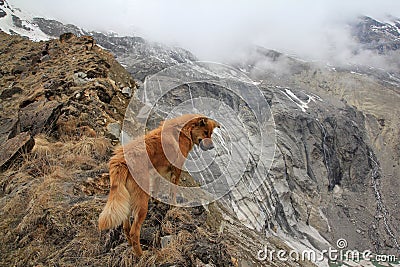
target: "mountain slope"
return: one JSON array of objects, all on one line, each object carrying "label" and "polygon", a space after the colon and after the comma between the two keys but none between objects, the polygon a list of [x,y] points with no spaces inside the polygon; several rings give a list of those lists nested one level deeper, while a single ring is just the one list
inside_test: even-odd
[{"label": "mountain slope", "polygon": [[22,36],[26,36],[35,41],[46,40],[51,37],[47,35],[33,22],[33,17],[23,12],[16,8],[12,8],[7,2],[2,0],[0,3],[0,29],[5,32],[11,34],[17,34]]}]

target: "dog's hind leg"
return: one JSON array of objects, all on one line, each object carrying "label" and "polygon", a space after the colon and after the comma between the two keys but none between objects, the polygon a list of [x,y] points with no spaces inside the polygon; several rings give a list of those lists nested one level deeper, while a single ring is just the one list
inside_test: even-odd
[{"label": "dog's hind leg", "polygon": [[125,221],[124,219],[123,226],[124,232],[129,244],[132,245],[132,242],[130,236],[130,231],[131,227],[130,218],[128,217]]},{"label": "dog's hind leg", "polygon": [[139,205],[136,206],[134,212],[134,219],[130,232],[130,238],[132,243],[132,247],[134,252],[136,256],[141,256],[143,252],[142,251],[140,243],[140,235],[141,227],[146,217],[148,209],[148,202],[149,198],[147,194],[143,194],[141,197]]}]

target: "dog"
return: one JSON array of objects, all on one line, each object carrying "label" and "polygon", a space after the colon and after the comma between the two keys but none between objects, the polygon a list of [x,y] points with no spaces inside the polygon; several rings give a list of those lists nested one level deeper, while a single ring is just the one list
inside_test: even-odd
[{"label": "dog", "polygon": [[[110,191],[107,202],[99,217],[99,229],[103,230],[118,227],[122,222],[125,235],[136,256],[141,256],[143,252],[140,243],[140,230],[148,211],[149,191],[150,187],[149,176],[153,167],[163,177],[170,179],[173,184],[178,185],[183,165],[189,153],[195,144],[203,150],[209,150],[214,148],[211,136],[215,128],[220,126],[216,121],[200,114],[187,114],[162,122],[159,127],[151,131],[144,136],[135,139],[126,145],[118,147],[109,162],[110,184]],[[133,168],[133,174],[129,171],[127,161]],[[132,226],[129,219],[132,213],[134,218]],[[176,190],[173,196],[176,202]]]}]

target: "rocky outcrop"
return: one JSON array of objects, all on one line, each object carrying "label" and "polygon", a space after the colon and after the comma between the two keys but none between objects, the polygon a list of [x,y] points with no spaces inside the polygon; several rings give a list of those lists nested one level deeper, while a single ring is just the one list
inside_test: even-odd
[{"label": "rocky outcrop", "polygon": [[56,123],[61,113],[62,104],[57,101],[37,101],[26,106],[20,109],[19,117],[19,121],[22,131],[29,131],[32,135],[36,135],[40,133],[53,132],[56,127]]},{"label": "rocky outcrop", "polygon": [[[306,237],[313,245],[321,246],[324,239],[333,244],[340,238],[346,237],[350,249],[372,249],[377,253],[396,254],[399,250],[399,242],[398,227],[400,219],[395,211],[396,194],[392,189],[398,185],[399,162],[394,156],[399,143],[398,115],[396,104],[399,100],[398,91],[398,72],[393,71],[384,76],[380,70],[366,69],[353,66],[347,69],[321,68],[310,63],[297,62],[284,56],[278,59],[275,68],[271,56],[261,57],[259,53],[254,57],[255,62],[243,70],[260,82],[259,87],[264,91],[271,104],[277,128],[277,147],[274,163],[269,174],[271,182],[262,188],[258,195],[269,195],[259,205],[274,223],[271,230],[276,224],[291,235],[301,232],[300,236]],[[264,61],[270,62],[264,72],[260,70]],[[320,236],[311,236],[312,228],[317,229]],[[283,63],[286,67],[287,73],[280,72]],[[260,201],[249,198],[248,203],[258,203]]]},{"label": "rocky outcrop", "polygon": [[4,143],[5,142],[9,139],[13,138],[14,136],[20,132],[20,126],[17,118],[0,118],[0,126],[1,124],[0,131],[0,144]]},{"label": "rocky outcrop", "polygon": [[362,44],[368,49],[377,50],[379,53],[384,54],[389,53],[387,52],[398,50],[400,47],[400,43],[399,39],[400,35],[400,26],[398,18],[390,18],[394,23],[386,23],[380,22],[370,17],[362,16],[352,27],[353,34],[357,37],[358,41]]},{"label": "rocky outcrop", "polygon": [[24,132],[0,144],[0,170],[3,170],[10,166],[13,160],[14,160],[19,156],[25,153],[29,153],[32,149],[34,145],[34,141],[32,137],[28,132]]}]

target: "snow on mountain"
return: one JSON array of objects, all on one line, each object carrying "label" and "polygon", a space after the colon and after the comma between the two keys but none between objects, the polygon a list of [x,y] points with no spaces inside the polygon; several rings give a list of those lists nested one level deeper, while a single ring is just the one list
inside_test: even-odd
[{"label": "snow on mountain", "polygon": [[16,34],[27,37],[34,41],[47,40],[53,38],[57,38],[62,34],[66,32],[70,32],[78,36],[89,35],[94,37],[97,44],[113,53],[121,64],[138,80],[143,81],[146,76],[154,74],[163,69],[170,66],[181,63],[187,63],[197,60],[195,56],[190,52],[179,47],[169,46],[162,44],[149,41],[137,36],[120,36],[112,32],[107,33],[88,31],[71,24],[64,24],[58,21],[49,19],[36,17],[11,6],[4,0],[0,0],[0,30],[10,34]]},{"label": "snow on mountain", "polygon": [[17,34],[23,36],[25,36],[34,41],[47,40],[51,38],[51,37],[43,32],[33,21],[33,15],[24,12],[17,8],[14,8],[8,4],[5,0],[0,0],[0,29],[5,32],[11,34]]},{"label": "snow on mountain", "polygon": [[358,19],[358,22],[352,25],[352,32],[359,42],[364,48],[377,51],[381,54],[400,49],[400,19],[393,17],[389,17],[386,22],[382,22],[366,16],[363,16]]}]

